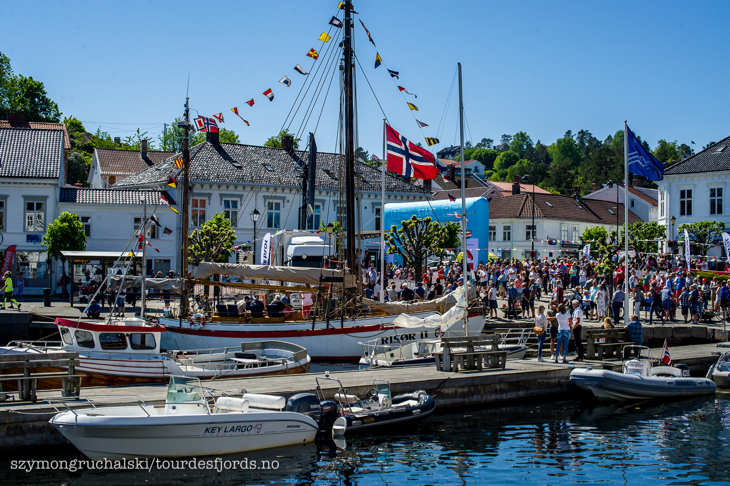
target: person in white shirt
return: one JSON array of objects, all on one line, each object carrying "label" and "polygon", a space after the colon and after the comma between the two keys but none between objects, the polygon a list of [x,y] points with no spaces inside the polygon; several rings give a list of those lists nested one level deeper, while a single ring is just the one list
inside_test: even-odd
[{"label": "person in white shirt", "polygon": [[555,352],[555,362],[558,363],[558,357],[561,353],[561,347],[562,349],[562,355],[563,363],[567,363],[567,353],[570,334],[570,316],[565,305],[561,303],[558,307],[558,313],[556,317],[558,322],[558,334]]},{"label": "person in white shirt", "polygon": [[490,313],[490,318],[497,318],[497,290],[493,282],[488,290],[489,305]]},{"label": "person in white shirt", "polygon": [[584,357],[584,352],[582,342],[582,336],[583,312],[580,307],[580,303],[577,299],[572,301],[573,311],[571,321],[571,325],[573,332],[576,347],[577,355],[576,359],[573,361],[582,362]]}]

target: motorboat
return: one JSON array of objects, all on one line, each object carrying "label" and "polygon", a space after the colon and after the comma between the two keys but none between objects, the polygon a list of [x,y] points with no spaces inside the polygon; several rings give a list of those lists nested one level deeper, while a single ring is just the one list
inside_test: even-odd
[{"label": "motorboat", "polygon": [[[338,380],[333,380],[338,382],[339,389],[334,398],[337,405],[338,416],[332,425],[332,436],[336,438],[377,428],[398,425],[425,419],[435,410],[434,398],[424,391],[417,391],[392,397],[389,382],[384,380],[374,380],[373,388],[367,392],[366,396],[362,399],[354,395],[350,395]],[[320,377],[317,377],[317,389],[320,397],[324,402],[324,397],[321,391]],[[332,379],[325,376],[324,380]]]},{"label": "motorboat", "polygon": [[184,376],[171,376],[164,405],[149,405],[140,400],[133,404],[104,407],[93,405],[89,408],[59,410],[66,402],[50,402],[59,412],[49,422],[80,451],[92,460],[157,457],[164,458],[209,456],[242,452],[313,442],[318,432],[318,424],[310,416],[287,410],[285,397],[245,393],[240,397],[220,396],[211,407],[212,394],[203,390],[199,378]]},{"label": "motorboat", "polygon": [[571,372],[570,381],[582,389],[589,390],[599,399],[627,400],[639,400],[659,398],[683,398],[711,394],[718,388],[712,380],[705,378],[694,378],[689,376],[689,370],[686,365],[664,366],[654,366],[649,348],[642,346],[630,345],[623,348],[624,356],[631,352],[636,357],[629,360],[622,359],[622,373],[602,369],[584,368],[576,368]]},{"label": "motorboat", "polygon": [[724,352],[719,358],[717,362],[710,367],[706,377],[714,382],[719,388],[730,388],[730,352]]},{"label": "motorboat", "polygon": [[[443,351],[442,339],[422,339],[412,342],[403,342],[399,341],[394,345],[379,339],[360,343],[364,352],[359,362],[361,367],[390,367],[429,364],[435,363],[435,355]],[[532,329],[509,329],[499,334],[499,351],[508,351],[507,359],[523,359],[528,349],[527,342],[532,333]],[[474,351],[482,350],[483,347],[477,346]]]},{"label": "motorboat", "polygon": [[[83,385],[89,386],[120,385],[167,381],[171,375],[183,375],[206,379],[235,378],[270,375],[308,373],[311,360],[306,349],[291,343],[275,341],[254,341],[241,343],[236,347],[164,352],[160,350],[161,337],[166,331],[166,327],[150,325],[140,318],[128,317],[106,321],[88,321],[57,318],[55,322],[61,336],[61,347],[18,342],[0,348],[0,354],[75,352],[79,354],[79,364],[74,371],[84,374]],[[57,386],[57,382],[39,380],[39,389]],[[46,371],[59,371],[50,367]]]}]

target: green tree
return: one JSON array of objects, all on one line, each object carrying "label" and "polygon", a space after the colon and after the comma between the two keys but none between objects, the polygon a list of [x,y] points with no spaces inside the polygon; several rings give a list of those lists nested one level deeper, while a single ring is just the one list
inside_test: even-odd
[{"label": "green tree", "polygon": [[388,245],[387,253],[402,256],[405,266],[413,266],[417,275],[421,275],[425,259],[429,255],[443,256],[444,248],[459,247],[456,245],[447,247],[445,243],[454,243],[451,230],[448,225],[456,226],[458,232],[458,226],[452,223],[442,226],[428,217],[421,219],[414,215],[410,219],[401,221],[401,228],[393,225],[384,237]]},{"label": "green tree", "polygon": [[668,165],[681,160],[680,149],[677,141],[669,142],[663,139],[660,139],[656,148],[652,153],[660,162],[666,162]]},{"label": "green tree", "polygon": [[266,140],[264,144],[265,147],[274,148],[282,148],[281,142],[284,136],[291,136],[294,140],[293,146],[295,150],[299,150],[299,144],[302,140],[298,138],[294,138],[294,134],[289,132],[287,129],[283,129],[277,136],[273,136]]},{"label": "green tree", "polygon": [[[465,150],[464,154],[467,161],[472,160],[476,160],[483,164],[486,170],[492,170],[496,159],[501,154],[496,150],[485,148],[471,148]],[[455,157],[456,162],[461,160],[460,154]]]},{"label": "green tree", "polygon": [[137,127],[136,133],[126,137],[124,140],[124,144],[130,147],[135,150],[140,150],[141,144],[143,140],[148,140],[148,150],[154,150],[154,142],[150,138],[147,131],[143,132]]},{"label": "green tree", "polygon": [[14,74],[10,64],[10,59],[0,52],[0,110],[23,110],[27,121],[46,122],[60,122],[61,114],[57,104],[48,97],[44,84],[29,77]]},{"label": "green tree", "polygon": [[520,178],[526,175],[532,175],[533,169],[533,165],[530,161],[525,159],[521,159],[514,165],[507,169],[507,172],[505,180],[508,181],[514,181],[514,177],[517,176]]},{"label": "green tree", "polygon": [[10,108],[10,99],[13,95],[15,77],[10,63],[10,59],[1,52],[0,53],[0,109],[3,113]]},{"label": "green tree", "polygon": [[198,265],[202,262],[222,262],[226,260],[233,250],[233,244],[236,238],[235,232],[230,223],[229,219],[227,219],[222,212],[217,214],[211,219],[207,221],[198,229],[194,230],[189,239],[189,264]]},{"label": "green tree", "polygon": [[595,226],[585,230],[580,239],[586,244],[590,244],[590,249],[593,254],[598,254],[605,253],[609,243],[609,239],[608,232],[604,226]]},{"label": "green tree", "polygon": [[524,158],[526,152],[529,148],[533,147],[533,143],[530,137],[526,132],[520,131],[515,134],[509,144],[509,150],[517,154],[520,159]]},{"label": "green tree", "polygon": [[365,150],[361,147],[357,147],[355,151],[355,160],[360,160],[366,162],[369,160],[369,152]]},{"label": "green tree", "polygon": [[[163,151],[178,152],[182,151],[182,146],[185,130],[177,125],[183,118],[177,117],[172,123],[168,125],[167,133],[163,133],[158,137],[159,149]],[[224,128],[219,128],[219,143],[240,143],[240,139],[234,131]],[[190,131],[189,136],[189,147],[193,147],[206,141],[206,133]],[[136,149],[139,149],[139,145],[136,143]]]},{"label": "green tree", "polygon": [[[677,230],[679,235],[683,235],[685,228],[688,232],[691,240],[698,247],[702,255],[706,255],[707,249],[716,239],[720,238],[725,226],[724,223],[713,221],[700,221],[698,222],[681,224]],[[682,237],[679,241],[683,241]]]},{"label": "green tree", "polygon": [[500,154],[496,159],[494,163],[494,170],[499,171],[508,169],[513,165],[517,163],[520,159],[518,155],[514,152],[510,151],[507,151]]},{"label": "green tree", "polygon": [[[75,213],[63,212],[58,218],[49,224],[46,232],[43,238],[42,245],[46,247],[47,254],[51,259],[62,261],[62,272],[64,279],[66,278],[65,258],[62,251],[84,251],[86,248],[86,236],[83,226],[78,217]],[[64,284],[63,293],[66,294],[66,289]]]},{"label": "green tree", "polygon": [[493,139],[487,138],[483,138],[480,142],[475,145],[475,148],[480,149],[480,148],[485,149],[492,149],[493,147]]},{"label": "green tree", "polygon": [[666,228],[660,225],[656,222],[637,222],[629,225],[629,231],[630,245],[634,248],[637,253],[658,253],[658,242],[646,241],[643,240],[662,239],[666,238]]}]

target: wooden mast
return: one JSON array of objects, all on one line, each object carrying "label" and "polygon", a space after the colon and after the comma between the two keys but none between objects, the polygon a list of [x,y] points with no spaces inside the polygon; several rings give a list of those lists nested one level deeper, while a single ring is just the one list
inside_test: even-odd
[{"label": "wooden mast", "polygon": [[346,260],[351,274],[357,275],[359,270],[356,264],[355,200],[354,139],[354,94],[352,36],[352,0],[345,0],[344,5],[344,68],[345,112],[345,172],[346,224],[344,229],[347,236]]},{"label": "wooden mast", "polygon": [[189,120],[189,98],[186,97],[184,120],[177,124],[184,128],[183,151],[182,149],[183,161],[184,184],[183,189],[181,233],[182,253],[182,258],[180,274],[183,281],[182,291],[180,305],[180,319],[187,318],[189,311],[189,292],[187,282],[188,252],[189,206],[188,195],[189,197],[189,167],[190,163],[189,140],[190,123]]}]

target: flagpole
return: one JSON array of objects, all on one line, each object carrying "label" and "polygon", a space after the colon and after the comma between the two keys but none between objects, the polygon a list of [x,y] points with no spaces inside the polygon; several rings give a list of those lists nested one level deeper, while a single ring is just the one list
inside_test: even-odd
[{"label": "flagpole", "polygon": [[387,159],[387,144],[386,121],[387,120],[383,119],[383,156],[381,162],[381,198],[380,231],[380,258],[381,262],[380,269],[381,273],[380,284],[381,289],[380,296],[380,303],[384,302],[385,287],[384,286],[385,264],[385,253],[384,230],[384,225],[385,188],[385,175]]},{"label": "flagpole", "polygon": [[628,167],[628,131],[627,122],[625,119],[624,124],[624,170],[625,174],[624,183],[625,188],[624,207],[625,219],[624,223],[625,235],[625,260],[624,264],[625,268],[624,277],[625,286],[624,307],[624,323],[627,322],[629,309],[629,296],[630,294],[628,284],[629,279],[628,276],[629,268],[628,264],[629,260],[629,233],[628,229],[629,215],[629,190]]},{"label": "flagpole", "polygon": [[146,286],[146,249],[147,243],[146,238],[147,218],[146,199],[142,199],[143,207],[143,220],[141,236],[142,240],[143,247],[142,266],[141,299],[141,318],[145,320],[146,304],[145,300]]},{"label": "flagpole", "polygon": [[461,63],[457,63],[458,68],[459,88],[459,112],[460,134],[460,160],[461,174],[460,181],[461,189],[462,211],[461,221],[462,225],[462,253],[463,275],[463,283],[464,295],[467,305],[464,311],[464,330],[465,336],[468,335],[468,295],[467,291],[468,279],[468,263],[466,237],[466,214],[465,191],[464,132],[463,109],[462,74]]}]

